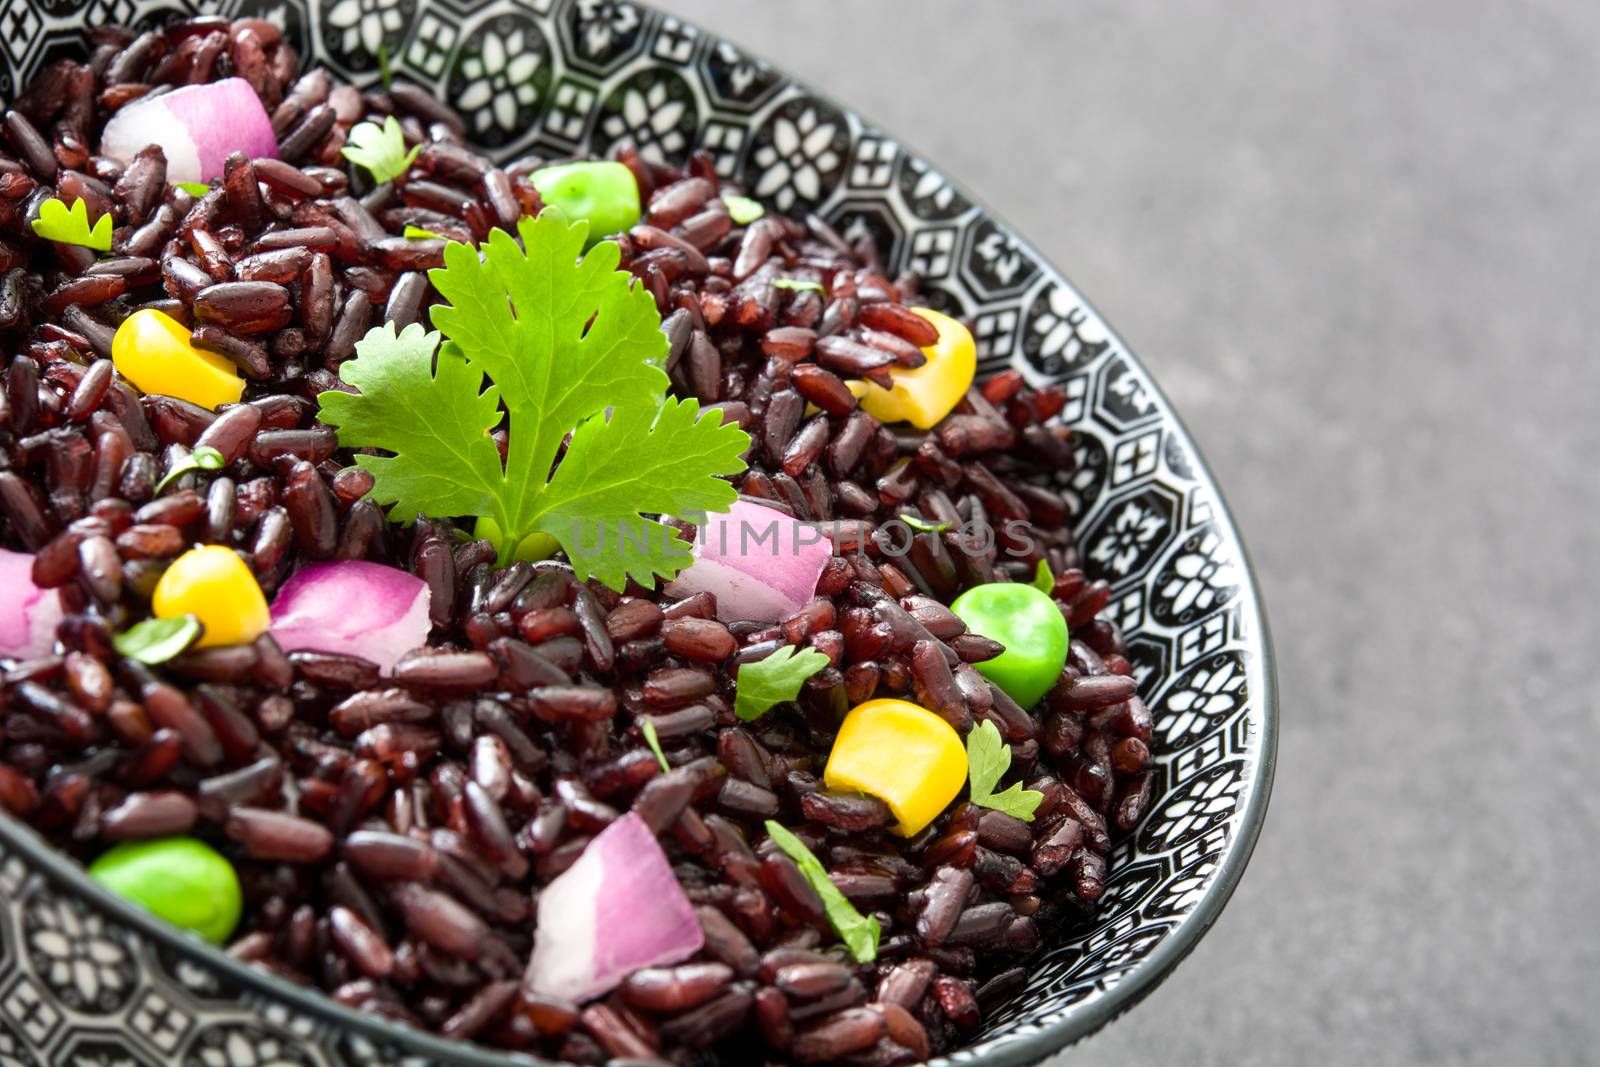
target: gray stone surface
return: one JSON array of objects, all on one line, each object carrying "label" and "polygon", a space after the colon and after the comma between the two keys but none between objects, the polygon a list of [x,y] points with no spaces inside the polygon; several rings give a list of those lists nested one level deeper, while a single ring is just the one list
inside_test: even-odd
[{"label": "gray stone surface", "polygon": [[1483,1064],[1596,1062],[1600,1043],[1600,800],[1591,784],[1600,744],[1600,685],[1595,681],[1600,377],[1595,289],[1600,232],[1600,142],[1592,121],[1600,90],[1600,6],[1586,2],[1353,4],[1328,0],[1040,2],[806,0],[802,5],[666,0],[666,7],[732,37],[860,110],[965,183],[1066,269],[1158,376],[1217,471],[1255,556],[1277,638],[1284,721],[1276,795],[1254,862],[1231,906],[1191,958],[1141,1007],[1061,1060],[1066,1064]]}]

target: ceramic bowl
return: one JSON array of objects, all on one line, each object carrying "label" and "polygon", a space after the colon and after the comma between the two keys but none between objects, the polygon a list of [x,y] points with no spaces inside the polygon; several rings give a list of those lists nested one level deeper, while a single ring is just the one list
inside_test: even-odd
[{"label": "ceramic bowl", "polygon": [[[1093,920],[1054,933],[1022,993],[990,1017],[975,1043],[936,1062],[1010,1067],[1039,1061],[1131,1008],[1197,944],[1238,884],[1265,815],[1273,768],[1276,711],[1269,637],[1249,565],[1219,491],[1188,434],[1145,370],[1061,273],[993,214],[885,131],[731,43],[657,10],[621,0],[232,0],[220,13],[266,17],[284,29],[303,57],[361,85],[377,80],[380,44],[392,58],[393,76],[422,84],[464,115],[471,140],[492,156],[606,154],[629,142],[645,154],[681,163],[696,148],[710,153],[720,174],[786,212],[818,212],[846,235],[871,234],[893,271],[914,270],[926,280],[926,302],[971,323],[984,372],[1016,367],[1033,382],[1064,387],[1079,460],[1070,481],[1086,568],[1115,587],[1107,614],[1123,628],[1145,699],[1154,712],[1158,796],[1142,825],[1115,848],[1107,891]],[[501,1065],[535,1060],[447,1042],[355,1011],[236,962],[109,896],[25,826],[0,817],[0,1067],[421,1067],[428,1064]],[[155,24],[193,9],[187,0],[5,0],[0,7],[0,95],[9,99],[37,68],[76,47],[84,24]]]}]

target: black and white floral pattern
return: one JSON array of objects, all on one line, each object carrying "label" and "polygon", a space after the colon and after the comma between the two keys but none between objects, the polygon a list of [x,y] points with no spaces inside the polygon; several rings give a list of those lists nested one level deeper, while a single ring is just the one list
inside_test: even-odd
[{"label": "black and white floral pattern", "polygon": [[1223,533],[1214,527],[1205,527],[1191,533],[1173,557],[1155,578],[1155,612],[1160,621],[1186,623],[1231,601],[1244,580],[1242,560],[1229,547]]},{"label": "black and white floral pattern", "polygon": [[252,1026],[223,1026],[210,1029],[199,1034],[185,1063],[185,1067],[311,1067],[314,1061],[302,1042],[283,1034]]},{"label": "black and white floral pattern", "polygon": [[[1067,398],[1062,418],[1076,429],[1074,466],[1062,486],[1077,519],[1084,566],[1115,586],[1110,612],[1127,625],[1128,656],[1156,720],[1158,800],[1134,837],[1119,844],[1101,909],[1033,961],[1027,988],[990,1018],[978,1042],[938,1062],[1013,1067],[1035,1061],[1124,1011],[1159,980],[1216,916],[1259,827],[1271,767],[1272,687],[1259,614],[1237,538],[1187,436],[1142,368],[1071,285],[935,169],[862,120],[733,45],[627,0],[214,0],[208,9],[268,17],[317,58],[365,85],[377,81],[380,45],[395,73],[461,110],[473,143],[501,160],[532,151],[552,157],[631,144],[650,157],[681,160],[698,147],[709,154],[718,174],[783,211],[813,211],[884,245],[890,274],[912,269],[924,278],[924,303],[971,322],[989,370],[1012,365],[1037,384],[1057,383]],[[354,1013],[240,966],[146,917],[100,900],[71,865],[24,828],[0,817],[0,1067],[70,1064],[92,1067],[498,1067],[531,1061],[445,1042]],[[0,0],[0,93],[9,96],[80,25],[119,21],[153,25],[199,0]]]},{"label": "black and white floral pattern", "polygon": [[645,69],[608,96],[596,127],[595,148],[599,154],[610,154],[623,147],[634,147],[642,157],[658,162],[682,163],[688,157],[697,124],[695,95],[685,79],[667,70]]},{"label": "black and white floral pattern", "polygon": [[462,41],[450,65],[448,96],[467,124],[469,136],[487,146],[500,146],[516,140],[535,121],[551,76],[547,64],[548,46],[535,20],[519,14],[504,14],[485,21]]},{"label": "black and white floral pattern", "polygon": [[324,9],[324,39],[330,56],[349,69],[359,71],[378,68],[380,51],[393,56],[415,15],[415,5],[409,0],[335,0]]},{"label": "black and white floral pattern", "polygon": [[22,928],[27,951],[35,974],[68,1006],[79,1010],[104,1012],[114,1010],[129,1001],[137,975],[122,931],[108,922],[102,915],[75,898],[41,892],[33,895],[24,907]]},{"label": "black and white floral pattern", "polygon": [[1100,570],[1109,572],[1115,582],[1133,573],[1136,565],[1165,530],[1167,518],[1143,500],[1137,498],[1126,501],[1117,506],[1099,538],[1091,543],[1088,553],[1089,559]]},{"label": "black and white floral pattern", "polygon": [[830,105],[816,99],[797,98],[780,107],[757,133],[746,176],[752,195],[771,202],[784,212],[819,203],[834,189],[843,173],[848,154],[850,133],[845,117]]}]

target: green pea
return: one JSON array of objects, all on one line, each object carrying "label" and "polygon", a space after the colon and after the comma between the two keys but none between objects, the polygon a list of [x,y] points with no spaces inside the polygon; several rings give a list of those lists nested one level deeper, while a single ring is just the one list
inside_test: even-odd
[{"label": "green pea", "polygon": [[589,240],[591,244],[608,235],[628,230],[639,220],[641,210],[638,186],[632,173],[625,165],[615,162],[576,162],[543,168],[532,173],[530,179],[545,205],[558,207],[570,220],[585,219],[590,223]]},{"label": "green pea", "polygon": [[1053,599],[1035,587],[1022,583],[1001,582],[982,585],[965,592],[951,604],[951,608],[973,632],[1004,644],[1006,650],[995,658],[975,664],[977,670],[1025,708],[1033,706],[1057,681],[1066,661],[1069,639],[1066,621]]},{"label": "green pea", "polygon": [[224,944],[239,922],[242,906],[240,883],[232,865],[210,846],[194,838],[178,837],[118,844],[97,858],[88,869],[89,875],[116,894],[134,902],[176,926],[194,932],[212,944]]}]

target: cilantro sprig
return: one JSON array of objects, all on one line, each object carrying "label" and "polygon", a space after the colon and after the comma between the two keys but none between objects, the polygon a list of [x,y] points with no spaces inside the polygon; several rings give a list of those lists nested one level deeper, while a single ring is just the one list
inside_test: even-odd
[{"label": "cilantro sprig", "polygon": [[740,665],[736,677],[735,716],[742,721],[751,721],[758,718],[776,704],[795,699],[805,681],[828,665],[828,657],[815,649],[798,650],[793,646],[785,646],[758,660]]},{"label": "cilantro sprig", "polygon": [[377,184],[393,181],[407,172],[420,150],[420,144],[407,151],[402,127],[394,116],[388,116],[381,127],[373,122],[357,123],[349,132],[346,146],[341,149],[341,154],[347,159],[365,168]]},{"label": "cilantro sprig", "polygon": [[669,772],[672,768],[664,754],[653,718],[646,716],[640,719],[641,732],[645,741],[657,760],[663,772]]},{"label": "cilantro sprig", "polygon": [[147,619],[112,637],[113,648],[119,655],[149,665],[156,665],[172,659],[189,647],[203,633],[203,627],[194,615]]},{"label": "cilantro sprig", "polygon": [[998,794],[993,791],[1010,766],[1012,755],[1010,748],[1005,744],[993,722],[985,719],[969,732],[966,741],[969,770],[970,799],[975,805],[1003,812],[1025,821],[1032,821],[1036,810],[1043,799],[1042,792],[1024,789],[1021,783],[1016,783]]},{"label": "cilantro sprig", "polygon": [[917,516],[907,513],[899,513],[898,518],[909,527],[921,532],[938,533],[948,530],[950,526],[950,522],[942,522],[934,523]]},{"label": "cilantro sprig", "polygon": [[173,481],[184,474],[196,470],[218,470],[225,465],[225,458],[221,452],[212,447],[203,445],[195,448],[188,457],[177,463],[157,484],[153,494],[158,495]]},{"label": "cilantro sprig", "polygon": [[773,842],[796,863],[805,879],[820,896],[829,922],[859,964],[871,963],[877,955],[881,933],[880,923],[872,916],[862,916],[830,879],[826,870],[811,850],[794,834],[777,822],[768,819],[764,825]]},{"label": "cilantro sprig", "polygon": [[760,203],[750,198],[734,194],[724,194],[722,198],[728,210],[731,220],[737,225],[747,225],[765,216],[765,209]]},{"label": "cilantro sprig", "polygon": [[1052,595],[1055,582],[1055,576],[1047,561],[1041,558],[1036,565],[1035,575],[1031,583],[1036,588],[1048,595]]},{"label": "cilantro sprig", "polygon": [[[690,400],[667,397],[663,363],[668,345],[652,295],[618,268],[621,252],[614,242],[600,242],[581,258],[588,224],[569,224],[558,210],[550,209],[519,223],[520,242],[499,229],[479,248],[451,242],[430,279],[447,302],[431,310],[437,333],[413,324],[397,334],[392,323],[369,331],[339,375],[360,394],[331,390],[319,395],[321,420],[335,427],[344,447],[383,450],[387,455],[360,454],[355,461],[375,478],[372,496],[403,524],[420,515],[489,517],[499,532],[503,563],[527,536],[542,531],[560,544],[578,575],[621,590],[629,577],[647,585],[690,564],[690,545],[654,515],[693,519],[734,504],[736,489],[721,477],[742,471],[749,435]],[[504,423],[509,434],[505,460],[489,434]]]},{"label": "cilantro sprig", "polygon": [[819,282],[801,279],[783,278],[773,279],[771,283],[774,288],[795,291],[812,290],[821,293],[826,293],[825,287]]},{"label": "cilantro sprig", "polygon": [[91,229],[88,220],[88,205],[82,198],[75,199],[70,208],[63,201],[52,197],[44,201],[40,206],[38,218],[31,223],[34,232],[41,238],[60,243],[77,245],[104,252],[110,251],[114,223],[109,213],[101,215]]}]

